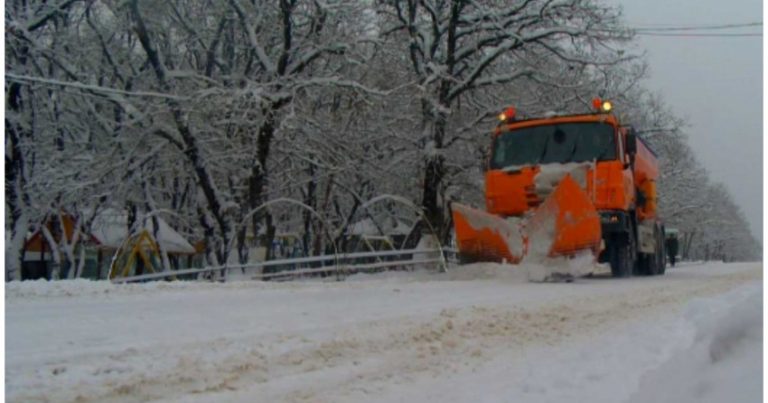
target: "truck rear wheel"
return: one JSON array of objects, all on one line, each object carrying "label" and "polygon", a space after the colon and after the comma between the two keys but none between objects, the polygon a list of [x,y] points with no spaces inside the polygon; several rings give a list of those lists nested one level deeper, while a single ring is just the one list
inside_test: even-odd
[{"label": "truck rear wheel", "polygon": [[654,249],[654,253],[650,254],[640,253],[638,261],[638,274],[648,276],[664,274],[664,264],[665,266],[664,255],[665,251],[664,248],[663,239],[661,236],[661,231],[657,225],[654,229],[654,241],[655,245]]},{"label": "truck rear wheel", "polygon": [[638,271],[636,274],[644,276],[649,276],[654,275],[654,268],[656,256],[655,254],[650,254],[640,253],[638,259]]}]

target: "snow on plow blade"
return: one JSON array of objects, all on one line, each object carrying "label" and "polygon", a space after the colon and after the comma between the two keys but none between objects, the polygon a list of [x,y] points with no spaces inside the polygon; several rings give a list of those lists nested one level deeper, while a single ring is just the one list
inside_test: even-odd
[{"label": "snow on plow blade", "polygon": [[591,250],[596,254],[599,250],[601,235],[599,215],[588,196],[570,176],[566,175],[542,204],[523,223],[517,223],[499,216],[456,203],[452,204],[453,215],[457,244],[462,262],[492,261],[518,263],[529,254],[538,257],[573,255],[585,250]]},{"label": "snow on plow blade", "polygon": [[493,261],[500,262],[504,260],[511,263],[517,263],[523,258],[524,241],[518,225],[507,221],[501,217],[457,203],[452,203],[452,210],[456,239],[461,261],[466,262],[476,262]]}]

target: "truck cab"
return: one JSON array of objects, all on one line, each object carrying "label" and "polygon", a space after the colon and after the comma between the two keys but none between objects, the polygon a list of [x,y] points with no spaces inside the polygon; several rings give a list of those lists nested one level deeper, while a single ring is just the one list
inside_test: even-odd
[{"label": "truck cab", "polygon": [[571,176],[586,193],[600,217],[603,246],[598,253],[599,262],[610,262],[614,275],[624,277],[633,274],[657,274],[662,264],[663,252],[659,252],[659,244],[664,245],[656,215],[656,181],[658,174],[656,156],[631,127],[622,126],[617,117],[610,112],[611,106],[600,102],[597,113],[514,120],[514,111],[509,110],[500,116],[501,121],[494,132],[485,175],[486,193],[486,211],[500,216],[524,218],[541,205],[566,174]]}]

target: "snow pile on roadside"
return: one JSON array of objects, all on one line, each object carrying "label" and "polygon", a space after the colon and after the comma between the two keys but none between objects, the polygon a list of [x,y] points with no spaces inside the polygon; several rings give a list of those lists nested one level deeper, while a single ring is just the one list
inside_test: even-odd
[{"label": "snow pile on roadside", "polygon": [[529,251],[522,261],[522,268],[527,275],[528,281],[534,282],[557,281],[561,279],[572,279],[592,273],[596,269],[592,253],[588,250],[571,258],[563,257],[552,258],[548,256],[555,241],[556,233],[556,222],[558,211],[551,205],[541,210],[549,213],[534,216],[528,224],[530,231]]},{"label": "snow pile on roadside", "polygon": [[260,289],[264,290],[285,289],[297,289],[311,287],[320,281],[327,287],[344,287],[345,283],[352,287],[352,283],[368,283],[372,286],[380,282],[405,283],[440,281],[479,281],[488,280],[520,283],[529,281],[532,272],[547,275],[553,271],[586,274],[594,270],[591,254],[571,259],[560,258],[514,265],[489,262],[452,266],[444,274],[432,268],[419,268],[403,271],[393,270],[374,273],[355,273],[339,281],[334,278],[307,277],[286,282],[258,281],[247,279],[238,279],[224,283],[214,283],[202,281],[152,281],[143,283],[115,284],[107,280],[97,280],[79,279],[51,281],[47,280],[15,281],[5,283],[5,301],[28,299],[80,297],[89,296],[130,295],[164,292],[198,291],[222,289]]},{"label": "snow pile on roadside", "polygon": [[537,260],[525,260],[521,263],[516,265],[495,263],[479,263],[464,265],[449,269],[448,273],[434,279],[443,279],[451,281],[496,280],[516,282],[540,282],[553,280],[553,274],[569,275],[575,278],[582,277],[599,270],[601,266],[594,262],[594,258],[590,251],[570,258],[565,257],[551,258],[547,257]]},{"label": "snow pile on roadside", "polygon": [[528,281],[535,282],[542,282],[556,279],[557,274],[574,278],[582,277],[595,272],[599,267],[595,261],[595,257],[588,251],[571,258],[562,257],[560,258],[545,258],[538,260],[528,261],[524,261],[522,265],[526,272]]},{"label": "snow pile on roadside", "polygon": [[487,263],[474,263],[450,268],[448,272],[440,276],[445,280],[452,281],[492,280],[502,280],[525,281],[524,272],[519,265],[485,262]]},{"label": "snow pile on roadside", "polygon": [[355,273],[346,278],[345,282],[393,282],[397,283],[410,282],[439,281],[464,281],[487,280],[511,280],[517,282],[525,282],[525,272],[520,265],[516,265],[487,262],[450,266],[444,274],[433,269],[420,268],[410,271],[388,271],[376,273]]},{"label": "snow pile on roadside", "polygon": [[392,271],[377,273],[359,273],[348,276],[346,282],[373,281],[404,282],[425,281],[477,281],[490,280],[516,283],[549,281],[554,273],[561,274],[567,274],[575,278],[587,275],[600,270],[600,265],[596,264],[590,251],[571,258],[546,258],[527,260],[519,264],[511,264],[487,262],[451,266],[446,273],[440,273],[434,270],[424,269],[419,269],[412,271]]},{"label": "snow pile on roadside", "polygon": [[29,299],[122,295],[137,295],[151,293],[193,291],[212,291],[220,289],[248,289],[271,290],[312,288],[323,282],[324,287],[356,287],[353,283],[369,283],[373,287],[382,282],[405,283],[436,281],[512,280],[518,282],[525,281],[524,272],[520,266],[492,263],[478,263],[450,268],[447,273],[441,273],[432,268],[419,268],[403,271],[392,270],[375,273],[355,273],[338,282],[335,277],[324,278],[316,277],[301,278],[286,282],[256,281],[249,279],[239,279],[222,283],[214,283],[203,281],[153,281],[142,283],[114,284],[107,280],[97,280],[79,279],[51,281],[47,280],[14,281],[5,283],[5,295],[6,301]]},{"label": "snow pile on roadside", "polygon": [[762,325],[762,288],[757,285],[736,290],[720,298],[692,303],[684,316],[696,328],[696,336],[688,348],[677,352],[659,368],[644,375],[639,388],[630,401],[631,403],[650,402],[671,402],[680,403],[737,401],[741,402],[762,401]]}]

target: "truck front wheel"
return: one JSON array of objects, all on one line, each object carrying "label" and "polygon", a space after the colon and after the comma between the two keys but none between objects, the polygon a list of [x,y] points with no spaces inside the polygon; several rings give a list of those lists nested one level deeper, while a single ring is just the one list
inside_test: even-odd
[{"label": "truck front wheel", "polygon": [[611,271],[613,277],[624,278],[629,277],[632,275],[635,262],[635,256],[634,237],[628,234],[617,235],[619,234],[613,236],[608,246],[609,252],[609,259]]}]

